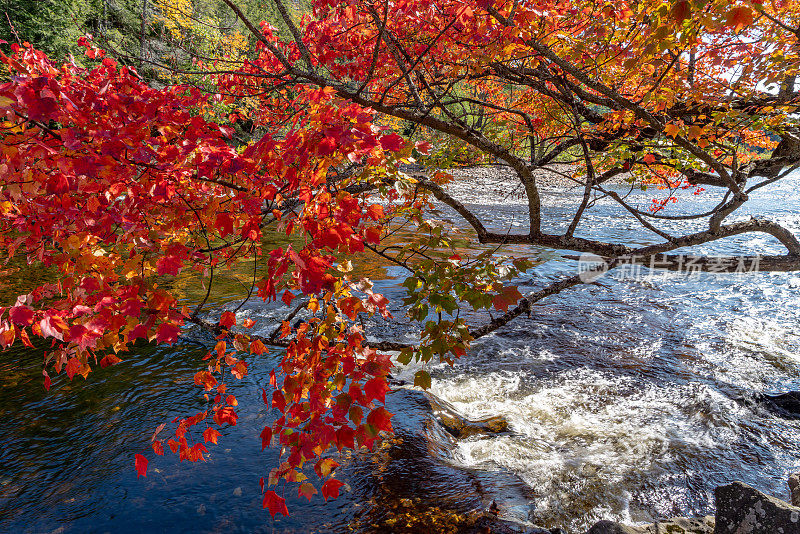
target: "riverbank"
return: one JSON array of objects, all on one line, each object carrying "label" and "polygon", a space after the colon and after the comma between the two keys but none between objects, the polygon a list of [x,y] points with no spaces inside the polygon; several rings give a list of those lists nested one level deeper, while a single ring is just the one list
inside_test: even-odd
[{"label": "riverbank", "polygon": [[[514,170],[507,165],[497,164],[493,165],[479,165],[447,169],[454,179],[447,185],[447,189],[457,196],[465,195],[470,198],[476,195],[489,195],[499,201],[518,200],[524,198],[524,191]],[[533,171],[537,184],[541,190],[556,189],[560,191],[571,190],[583,190],[584,184],[578,179],[572,178],[577,166],[572,164],[554,163],[544,168],[540,168]],[[403,166],[401,170],[411,175],[428,175],[433,171],[417,164]],[[611,183],[627,183],[628,174],[623,174],[609,181]]]}]

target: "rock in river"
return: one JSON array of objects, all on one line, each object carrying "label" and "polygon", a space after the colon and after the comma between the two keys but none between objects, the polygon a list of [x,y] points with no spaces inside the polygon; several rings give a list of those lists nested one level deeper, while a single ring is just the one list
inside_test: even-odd
[{"label": "rock in river", "polygon": [[431,408],[438,421],[448,433],[457,438],[463,438],[471,436],[489,434],[496,434],[509,431],[509,425],[507,420],[502,416],[493,416],[478,420],[470,420],[460,415],[455,408],[445,401],[429,393],[425,393],[430,403]]},{"label": "rock in river", "polygon": [[631,526],[609,521],[601,521],[592,526],[587,534],[712,534],[714,531],[714,516],[708,516],[703,518],[676,518],[665,520],[660,520],[654,523],[644,526]]},{"label": "rock in river", "polygon": [[796,391],[790,391],[780,394],[755,394],[754,399],[759,402],[768,410],[778,416],[787,419],[800,419],[800,392]]},{"label": "rock in river", "polygon": [[715,495],[717,512],[715,534],[800,534],[800,508],[791,505],[773,497],[766,495],[751,487],[741,482],[734,483],[716,488]]},{"label": "rock in river", "polygon": [[791,504],[794,506],[800,506],[800,473],[793,473],[788,480],[788,485],[790,490],[791,498]]}]

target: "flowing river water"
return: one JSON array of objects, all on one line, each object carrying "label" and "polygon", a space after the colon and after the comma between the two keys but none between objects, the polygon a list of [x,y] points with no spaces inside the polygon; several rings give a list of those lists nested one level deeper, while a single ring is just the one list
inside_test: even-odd
[{"label": "flowing river water", "polygon": [[[338,501],[298,499],[295,488],[285,490],[291,516],[273,521],[262,507],[258,480],[275,464],[279,450],[261,451],[258,433],[275,415],[260,402],[260,390],[280,355],[276,350],[251,366],[251,374],[230,388],[240,399],[239,425],[226,429],[203,463],[181,463],[171,455],[151,458],[147,478],[137,480],[132,455],[148,450],[151,432],[162,422],[203,409],[205,400],[190,379],[213,341],[203,333],[188,329],[182,341],[171,347],[140,346],[121,364],[69,382],[63,375],[55,378],[49,394],[42,387],[42,350],[9,350],[0,356],[0,532],[380,532],[418,517],[463,513],[487,507],[494,499],[506,519],[580,532],[600,518],[637,522],[659,517],[713,514],[713,488],[736,479],[787,499],[786,476],[800,467],[800,421],[780,416],[754,400],[758,395],[800,389],[800,273],[695,274],[640,271],[604,276],[597,283],[574,288],[535,306],[534,313],[479,341],[455,366],[433,366],[432,392],[469,418],[503,415],[510,423],[509,433],[454,439],[438,425],[423,394],[403,386],[386,397],[398,435],[375,452],[342,455],[337,476],[347,483]],[[526,214],[520,201],[503,181],[484,180],[455,191],[497,231],[525,231]],[[764,188],[733,219],[760,214],[800,231],[800,175]],[[641,245],[661,240],[638,227],[611,201],[601,201],[589,211],[578,235]],[[516,249],[547,260],[519,281],[529,291],[576,272],[577,264],[551,252]],[[770,235],[733,238],[694,250],[718,255],[783,253]],[[551,230],[563,230],[582,193],[555,189],[545,192],[544,211]],[[373,263],[366,272],[386,295],[399,301],[403,274],[394,268]],[[708,191],[670,206],[670,214],[713,207],[719,193]],[[278,316],[276,310],[251,301],[240,314],[260,320],[261,332],[269,332]],[[399,340],[414,340],[414,329],[377,323],[376,334]],[[673,221],[663,227],[674,232],[690,232],[698,223]],[[662,191],[648,190],[631,195],[643,207]],[[433,216],[463,227],[453,212],[443,208]],[[189,280],[180,280],[189,302],[200,294]],[[232,274],[229,282],[231,300],[244,291]],[[400,380],[414,375],[414,365],[395,374]]]}]

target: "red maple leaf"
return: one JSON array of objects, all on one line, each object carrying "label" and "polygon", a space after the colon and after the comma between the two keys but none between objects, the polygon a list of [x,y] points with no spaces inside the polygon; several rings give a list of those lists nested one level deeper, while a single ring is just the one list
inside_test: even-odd
[{"label": "red maple leaf", "polygon": [[179,327],[174,324],[170,323],[162,323],[158,328],[156,332],[156,338],[158,342],[163,343],[171,344],[175,342],[179,338],[180,331]]},{"label": "red maple leaf", "polygon": [[262,444],[262,451],[269,446],[272,438],[272,430],[270,426],[265,426],[260,435],[261,440]]},{"label": "red maple leaf", "polygon": [[9,309],[9,316],[12,322],[20,326],[27,326],[33,324],[34,314],[32,309],[26,306],[15,306]]},{"label": "red maple leaf", "polygon": [[135,454],[135,467],[137,474],[137,480],[141,476],[146,477],[146,473],[148,464],[147,458],[140,454]]},{"label": "red maple leaf", "polygon": [[501,289],[499,293],[492,298],[492,303],[495,308],[502,311],[506,311],[510,306],[516,304],[522,297],[516,286],[506,286]]},{"label": "red maple leaf", "polygon": [[371,411],[367,417],[367,423],[371,425],[379,431],[392,431],[391,418],[393,414],[389,412],[383,407],[380,407]]},{"label": "red maple leaf", "polygon": [[387,151],[398,152],[402,149],[405,143],[404,139],[396,133],[394,133],[381,137],[380,142],[383,149]]},{"label": "red maple leaf", "polygon": [[181,258],[173,255],[167,255],[169,256],[164,256],[158,259],[156,263],[158,275],[166,275],[168,274],[174,276],[178,275],[182,269],[183,263]]},{"label": "red maple leaf", "polygon": [[229,328],[236,325],[236,316],[234,312],[227,311],[222,314],[219,323],[223,328]]},{"label": "red maple leaf", "polygon": [[228,213],[222,212],[217,215],[215,220],[214,227],[218,230],[221,237],[224,237],[228,235],[233,233],[233,229],[234,223],[233,219]]},{"label": "red maple leaf", "polygon": [[364,393],[368,402],[373,399],[377,399],[384,403],[385,403],[385,395],[390,389],[384,377],[377,377],[365,382],[363,389]]},{"label": "red maple leaf", "polygon": [[268,508],[270,513],[273,518],[278,513],[288,517],[288,511],[285,500],[277,495],[272,489],[265,492],[262,504],[262,508]]},{"label": "red maple leaf", "polygon": [[325,500],[333,499],[338,498],[340,488],[345,484],[337,479],[329,479],[322,485],[321,492]]}]

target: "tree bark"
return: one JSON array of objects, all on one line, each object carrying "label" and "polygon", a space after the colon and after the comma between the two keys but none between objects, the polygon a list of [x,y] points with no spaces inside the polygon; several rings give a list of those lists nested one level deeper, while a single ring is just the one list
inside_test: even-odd
[{"label": "tree bark", "polygon": [[144,62],[145,56],[146,41],[145,40],[146,35],[147,19],[147,8],[148,0],[142,0],[141,24],[140,35],[140,45],[139,68],[141,69]]}]

